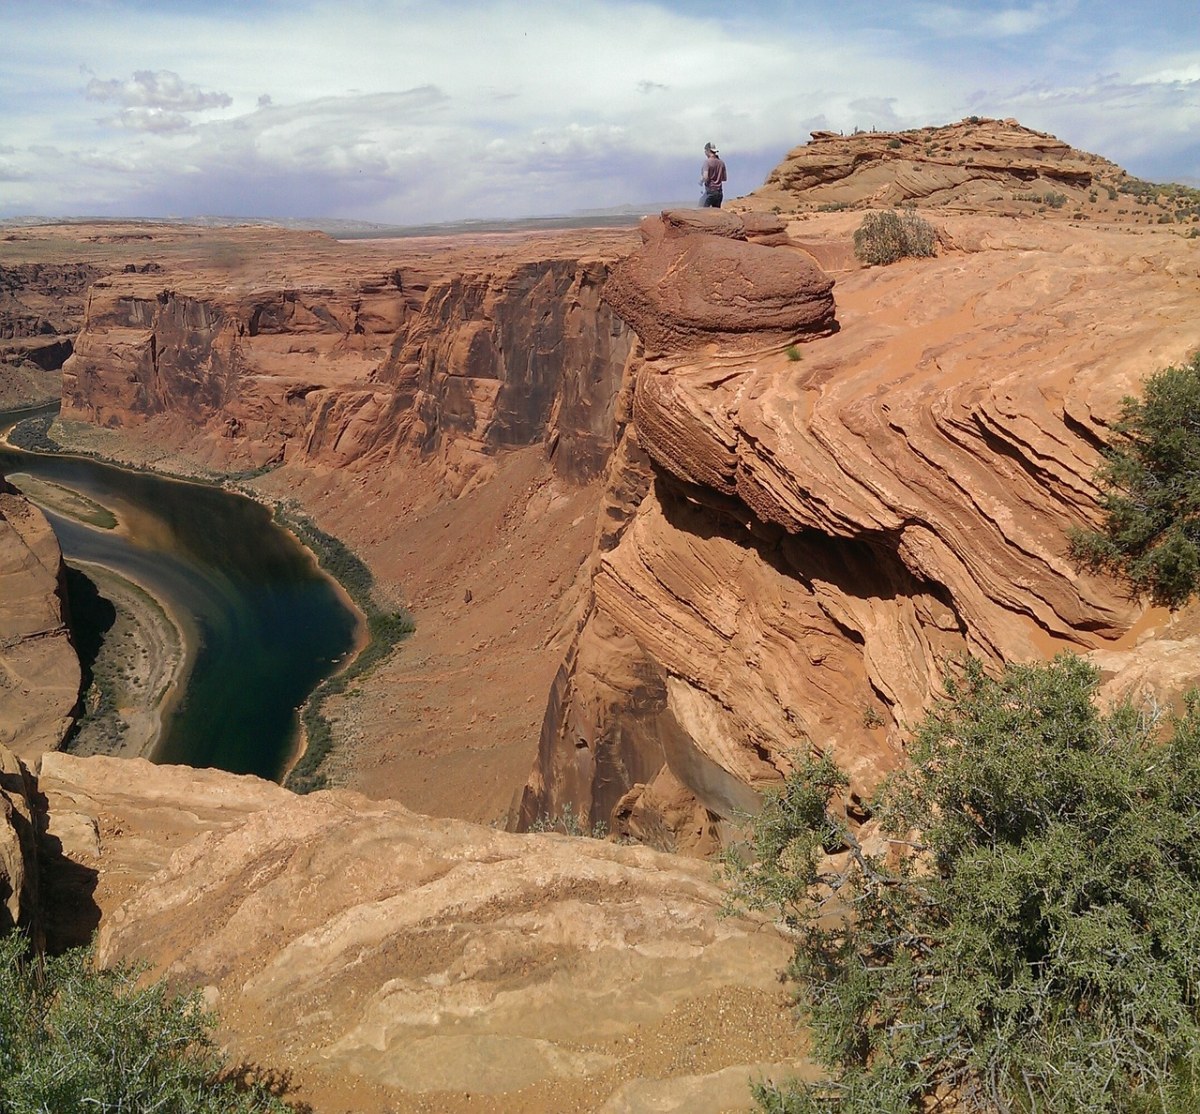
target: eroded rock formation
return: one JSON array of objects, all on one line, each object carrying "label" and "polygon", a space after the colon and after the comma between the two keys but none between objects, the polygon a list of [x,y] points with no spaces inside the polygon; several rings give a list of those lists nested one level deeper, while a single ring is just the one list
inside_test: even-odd
[{"label": "eroded rock formation", "polygon": [[26,767],[7,747],[0,746],[0,934],[18,927],[38,940],[41,928],[37,843],[37,818],[34,805],[35,789]]},{"label": "eroded rock formation", "polygon": [[322,267],[308,257],[289,274],[285,244],[264,245],[264,257],[244,263],[234,284],[220,268],[148,274],[124,271],[94,283],[74,355],[64,368],[63,419],[131,429],[157,418],[156,436],[174,438],[222,469],[294,461],[345,467],[384,467],[419,453],[440,455],[448,479],[460,489],[495,450],[545,442],[565,476],[583,480],[601,472],[611,448],[611,400],[629,344],[629,333],[598,297],[623,234],[586,246],[549,240],[538,253],[478,250],[447,262],[420,252],[357,254],[343,260],[330,244]]},{"label": "eroded rock formation", "polygon": [[[1062,223],[1035,232],[1012,220],[943,217],[948,247],[935,259],[840,272],[834,292],[840,329],[787,351],[747,333],[741,352],[694,345],[659,325],[681,302],[668,281],[652,309],[637,305],[630,324],[652,336],[631,361],[624,438],[614,457],[593,562],[590,606],[549,701],[539,756],[522,804],[522,822],[570,809],[662,846],[702,851],[788,767],[791,750],[831,753],[851,777],[845,811],[858,818],[883,774],[900,762],[906,732],[924,711],[954,655],[972,653],[994,665],[1069,650],[1101,653],[1113,687],[1150,684],[1169,700],[1179,679],[1166,643],[1196,647],[1187,619],[1144,609],[1113,582],[1080,575],[1066,558],[1066,531],[1095,515],[1093,473],[1106,426],[1141,377],[1200,348],[1200,269],[1186,240],[1170,234],[1144,239]],[[619,271],[614,302],[629,313]]]},{"label": "eroded rock formation", "polygon": [[73,339],[82,324],[84,302],[87,289],[107,268],[84,262],[60,263],[26,262],[0,266],[0,408],[13,407],[32,401],[45,402],[56,400],[62,391],[59,370],[72,351]]},{"label": "eroded rock formation", "polygon": [[45,516],[0,476],[0,744],[27,761],[63,744],[80,691],[80,668],[65,619],[62,557],[58,542]]},{"label": "eroded rock formation", "polygon": [[789,952],[787,941],[763,923],[718,916],[722,896],[707,865],[595,840],[546,835],[516,836],[469,824],[418,816],[397,805],[338,790],[300,798],[258,779],[124,760],[45,756],[38,784],[63,851],[98,879],[93,899],[102,909],[98,957],[148,962],[178,985],[201,986],[222,1017],[222,1037],[240,1062],[288,1068],[294,1097],[323,1110],[651,1110],[648,1095],[711,1114],[748,1104],[747,1079],[805,1067],[774,974]]},{"label": "eroded rock formation", "polygon": [[[558,659],[521,820],[604,824],[657,847],[707,854],[801,750],[831,753],[851,777],[840,807],[856,822],[958,653],[996,664],[1071,650],[1092,655],[1114,693],[1151,691],[1165,704],[1195,677],[1198,614],[1149,610],[1111,581],[1079,575],[1066,558],[1066,528],[1096,519],[1093,471],[1109,424],[1144,376],[1200,348],[1200,263],[1176,228],[1131,228],[1115,167],[1009,123],[970,122],[891,136],[817,136],[735,212],[666,214],[645,224],[641,250],[626,233],[348,246],[273,230],[103,229],[86,250],[131,253],[96,284],[67,381],[66,413],[224,470],[275,463],[257,490],[295,500],[359,551],[386,585],[411,590],[418,635],[337,704],[341,778],[361,789],[301,799],[254,779],[49,753],[39,779],[60,859],[45,890],[60,942],[84,940],[99,921],[105,956],[145,959],[176,980],[204,985],[239,1055],[296,1071],[300,1095],[320,1109],[660,1109],[727,1109],[744,1100],[748,1066],[797,1060],[771,979],[788,948],[768,927],[718,919],[710,868],[641,849],[421,819],[388,796],[497,822],[531,759],[532,731]],[[861,269],[850,248],[861,215],[821,207],[920,201],[939,232],[936,258]],[[0,499],[0,554],[52,626],[54,569],[41,524]],[[29,887],[15,878],[16,845],[0,836],[10,896]]]},{"label": "eroded rock formation", "polygon": [[1023,127],[1015,121],[972,117],[955,124],[896,132],[813,132],[809,143],[792,149],[761,187],[734,205],[797,211],[844,206],[881,207],[905,205],[975,211],[1047,211],[1070,215],[1079,210],[1109,218],[1118,215],[1119,190],[1130,181],[1128,174],[1106,159],[1078,150],[1051,135]]}]

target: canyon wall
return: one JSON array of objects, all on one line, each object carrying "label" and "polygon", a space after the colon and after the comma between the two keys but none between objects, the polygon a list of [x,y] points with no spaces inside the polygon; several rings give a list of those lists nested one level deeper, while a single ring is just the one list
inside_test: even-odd
[{"label": "canyon wall", "polygon": [[10,265],[0,264],[0,409],[57,400],[61,392],[60,368],[72,351],[74,337],[81,327],[87,288],[110,268],[87,262],[21,262]]},{"label": "canyon wall", "polygon": [[149,274],[122,272],[92,284],[84,324],[64,373],[62,418],[129,430],[156,420],[156,435],[183,442],[214,466],[225,470],[304,462],[340,468],[378,468],[419,455],[439,457],[451,488],[460,488],[498,450],[543,442],[564,476],[584,480],[601,472],[611,447],[611,402],[629,344],[628,330],[600,300],[613,245],[572,253],[570,244],[550,244],[539,254],[466,252],[451,269],[420,258],[401,267],[370,257],[313,269],[312,280],[282,285],[269,267],[233,283],[219,269]]},{"label": "canyon wall", "polygon": [[[796,282],[788,325],[705,337],[691,323],[725,313],[732,251],[749,257],[765,250],[730,238],[725,216],[710,228],[673,229],[669,213],[610,281],[609,297],[640,338],[626,381],[623,436],[613,457],[594,553],[588,609],[550,698],[537,761],[522,800],[520,823],[566,811],[662,847],[704,852],[790,768],[792,752],[831,754],[851,778],[841,806],[852,820],[865,818],[878,781],[902,760],[904,742],[957,656],[976,654],[992,667],[1067,650],[1095,655],[1113,691],[1148,692],[1168,703],[1191,678],[1182,664],[1198,648],[1192,611],[1171,616],[1128,599],[1119,583],[1081,574],[1066,557],[1067,528],[1095,521],[1097,451],[1124,395],[1136,393],[1141,377],[1200,348],[1200,266],[1186,239],[991,218],[937,216],[942,245],[936,258],[836,273],[837,329],[808,327],[824,302],[804,300],[819,285]],[[849,237],[849,218],[833,215],[791,225],[792,236]],[[766,250],[775,281],[798,265],[799,247]],[[713,259],[707,272],[661,265],[664,244],[678,257]]]},{"label": "canyon wall", "polygon": [[[644,222],[639,249],[625,233],[367,248],[274,245],[235,268],[165,265],[162,273],[117,272],[97,282],[66,378],[65,415],[183,445],[221,469],[278,465],[261,490],[296,497],[379,569],[419,591],[418,633],[411,656],[380,668],[344,712],[359,749],[346,761],[347,781],[383,796],[454,770],[437,807],[455,809],[494,751],[493,738],[528,756],[533,724],[512,703],[546,700],[536,757],[513,822],[526,826],[567,814],[670,849],[707,853],[789,768],[793,751],[830,752],[851,777],[841,808],[858,820],[957,656],[974,653],[992,666],[1068,650],[1091,654],[1115,692],[1138,688],[1169,701],[1186,678],[1193,640],[1191,611],[1168,615],[1126,597],[1119,583],[1078,573],[1065,554],[1068,528],[1097,521],[1094,469],[1110,423],[1144,377],[1200,348],[1200,291],[1192,246],[1173,229],[1076,219],[931,210],[938,255],[885,268],[860,268],[850,248],[860,213],[811,211],[784,220],[750,197],[719,213],[671,212]],[[575,503],[528,464],[506,473],[504,462],[538,447],[571,484],[601,474],[591,555],[569,590],[565,566],[546,577],[542,552],[584,520]],[[1020,172],[1101,173],[1100,161],[1005,126],[972,133],[974,168],[988,144]],[[554,623],[569,633],[547,699],[542,666],[557,649]],[[892,140],[854,137],[886,162]],[[538,537],[554,506],[556,537]]]},{"label": "canyon wall", "polygon": [[44,514],[0,477],[0,746],[29,762],[45,751],[57,749],[66,737],[80,693],[81,672],[67,623],[62,555],[56,538]]}]

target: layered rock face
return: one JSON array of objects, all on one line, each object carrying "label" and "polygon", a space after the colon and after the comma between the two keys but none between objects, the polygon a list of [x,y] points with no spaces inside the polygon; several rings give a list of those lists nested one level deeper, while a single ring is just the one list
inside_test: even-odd
[{"label": "layered rock face", "polygon": [[428,254],[389,246],[394,256],[356,251],[351,258],[299,264],[314,272],[311,283],[287,276],[284,262],[267,254],[253,266],[245,262],[234,283],[219,266],[150,274],[124,272],[94,283],[74,355],[64,369],[63,418],[128,429],[157,418],[156,436],[176,439],[221,468],[305,461],[339,467],[382,467],[418,453],[440,455],[452,485],[460,488],[496,449],[546,442],[566,476],[587,479],[602,470],[611,446],[611,402],[630,341],[626,328],[598,298],[620,235],[575,254],[576,243],[547,241],[539,252],[466,251],[449,266]]},{"label": "layered rock face", "polygon": [[342,790],[299,797],[258,779],[112,759],[45,756],[39,780],[54,834],[67,855],[97,881],[92,899],[103,911],[97,951],[102,962],[137,959],[184,986],[201,986],[222,1018],[222,1036],[237,1061],[289,1069],[293,1097],[324,1111],[484,1110],[721,1111],[749,1106],[748,1079],[806,1067],[774,974],[790,950],[786,941],[764,923],[717,916],[722,896],[707,865],[589,839],[512,835],[456,821],[437,821]]},{"label": "layered rock face", "polygon": [[27,761],[62,745],[80,694],[81,669],[65,622],[62,554],[54,534],[44,515],[0,477],[0,744]]},{"label": "layered rock face", "polygon": [[[1004,219],[943,217],[939,257],[836,274],[837,330],[801,334],[789,353],[773,332],[707,345],[660,324],[687,300],[687,288],[641,286],[631,298],[622,269],[614,277],[614,303],[646,341],[630,364],[624,437],[614,457],[594,555],[590,607],[549,702],[537,764],[525,792],[521,821],[571,810],[667,848],[703,850],[789,768],[791,751],[831,753],[851,777],[844,809],[858,818],[881,776],[902,760],[902,745],[956,654],[973,653],[992,665],[1070,650],[1097,653],[1113,688],[1151,686],[1166,700],[1177,691],[1178,661],[1195,647],[1188,619],[1147,610],[1125,597],[1119,584],[1080,575],[1066,558],[1066,530],[1095,516],[1093,474],[1106,425],[1143,376],[1200,348],[1200,269],[1187,241],[1174,234],[1136,238],[1123,230],[1089,231],[1065,222],[1037,229]],[[846,238],[853,225],[833,215],[792,227]],[[628,274],[654,273],[654,235]]]},{"label": "layered rock face", "polygon": [[58,370],[72,352],[73,338],[81,326],[86,290],[107,269],[90,263],[26,262],[0,267],[0,408],[17,406],[32,401],[54,401],[62,390]]},{"label": "layered rock face", "polygon": [[1119,205],[1118,190],[1129,181],[1128,175],[1109,160],[1077,150],[1051,135],[1023,127],[1015,121],[972,117],[957,124],[898,132],[813,132],[809,143],[792,150],[761,187],[734,205],[789,211],[845,206],[884,207],[910,204],[947,209],[1043,212],[1048,211],[1066,216],[1080,211],[1109,218],[1128,215],[1129,198]]}]

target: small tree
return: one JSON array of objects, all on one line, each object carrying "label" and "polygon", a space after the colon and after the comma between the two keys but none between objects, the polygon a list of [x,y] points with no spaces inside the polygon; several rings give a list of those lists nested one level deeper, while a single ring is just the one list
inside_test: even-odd
[{"label": "small tree", "polygon": [[789,975],[797,983],[797,1007],[812,1029],[814,1053],[831,1073],[826,1083],[756,1090],[761,1108],[780,1114],[910,1114],[940,1110],[984,1114],[1183,1114],[1200,1108],[1200,822],[1200,703],[1193,696],[1165,734],[1155,720],[1124,704],[1102,715],[1093,704],[1098,673],[1081,659],[1063,655],[1052,663],[1010,667],[996,680],[971,661],[918,729],[913,765],[888,783],[878,805],[891,853],[868,854],[845,825],[830,818],[826,805],[842,781],[827,761],[804,761],[753,824],[754,861],[726,859],[740,903],[778,909],[798,940]]},{"label": "small tree", "polygon": [[1106,448],[1096,479],[1102,490],[1100,503],[1106,519],[1100,531],[1073,530],[1069,537],[1070,553],[1080,565],[1093,571],[1108,570],[1127,579],[1136,592],[1147,594],[1155,603],[1178,608],[1194,595],[1200,582],[1200,352],[1185,366],[1167,368],[1146,379],[1143,400],[1127,397],[1115,427],[1116,441]]},{"label": "small tree", "polygon": [[127,966],[105,971],[95,968],[87,950],[75,950],[55,958],[27,959],[27,940],[15,932],[0,941],[0,1114],[54,1114],[79,1111],[120,1112],[124,1114],[249,1114],[292,1110],[263,1084],[224,1078],[225,1061],[212,1040],[213,1016],[202,1008],[198,993],[182,996],[171,994],[162,982],[138,986],[139,971]]},{"label": "small tree", "polygon": [[935,234],[932,226],[910,208],[901,214],[894,210],[868,213],[854,235],[854,253],[859,260],[871,264],[890,264],[906,256],[925,257],[934,255]]}]

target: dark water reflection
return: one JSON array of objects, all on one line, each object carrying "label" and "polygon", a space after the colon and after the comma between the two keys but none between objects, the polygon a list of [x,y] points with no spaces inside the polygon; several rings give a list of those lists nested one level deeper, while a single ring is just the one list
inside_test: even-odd
[{"label": "dark water reflection", "polygon": [[[168,720],[155,759],[278,778],[297,732],[297,709],[353,644],[356,619],[292,535],[276,525],[265,508],[249,499],[216,488],[137,473],[78,457],[27,453],[0,447],[0,474],[24,472],[78,491],[114,511],[123,530],[98,530],[48,512],[67,561],[86,560],[105,565],[142,584],[176,613],[194,623],[199,650],[182,700]],[[11,425],[11,415],[0,414],[0,431]]]}]

